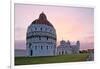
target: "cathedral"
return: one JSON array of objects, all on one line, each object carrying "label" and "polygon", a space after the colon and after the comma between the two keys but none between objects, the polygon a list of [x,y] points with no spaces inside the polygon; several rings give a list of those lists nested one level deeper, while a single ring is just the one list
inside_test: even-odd
[{"label": "cathedral", "polygon": [[80,42],[78,41],[77,40],[76,44],[71,44],[69,40],[67,42],[63,40],[59,42],[61,43],[60,44],[57,48],[57,52],[56,50],[57,53],[55,54],[59,55],[72,54],[78,54],[79,52]]},{"label": "cathedral", "polygon": [[57,38],[56,31],[54,27],[48,20],[45,14],[42,12],[39,16],[39,18],[35,20],[28,26],[26,36],[26,46],[27,56],[31,57],[32,56],[50,56],[61,55],[68,54],[79,53],[80,42],[78,41],[77,40],[76,45],[71,45],[69,40],[68,42],[67,40],[67,42],[63,40],[61,41],[59,46],[57,46]]}]

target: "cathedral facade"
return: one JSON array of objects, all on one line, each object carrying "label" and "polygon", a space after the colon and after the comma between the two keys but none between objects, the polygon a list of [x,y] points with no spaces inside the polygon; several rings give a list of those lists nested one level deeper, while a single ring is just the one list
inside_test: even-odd
[{"label": "cathedral facade", "polygon": [[48,56],[61,55],[68,54],[79,53],[80,42],[78,41],[77,40],[76,45],[71,45],[69,40],[68,42],[67,40],[67,42],[63,40],[61,41],[59,46],[55,46],[58,44],[56,44],[57,38],[56,31],[52,24],[48,21],[46,15],[42,12],[39,16],[39,18],[35,20],[28,26],[26,36],[26,48],[27,56],[31,57],[32,56]]},{"label": "cathedral facade", "polygon": [[71,44],[69,40],[67,42],[63,40],[59,42],[61,43],[60,44],[57,48],[56,55],[60,55],[71,54],[78,54],[79,52],[80,46],[80,42],[78,41],[77,40],[76,44],[72,45],[74,44]]},{"label": "cathedral facade", "polygon": [[48,21],[46,15],[42,12],[39,17],[39,18],[33,21],[29,27],[28,25],[27,34],[26,41],[27,55],[30,56],[51,56],[55,55],[55,50],[56,52],[55,48],[56,50],[56,39],[57,41],[56,36],[56,31],[52,24]]}]

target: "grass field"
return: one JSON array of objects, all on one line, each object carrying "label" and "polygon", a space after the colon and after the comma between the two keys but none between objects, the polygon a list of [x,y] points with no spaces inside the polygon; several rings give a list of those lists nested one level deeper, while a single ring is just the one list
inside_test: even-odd
[{"label": "grass field", "polygon": [[15,65],[23,65],[36,64],[41,64],[52,63],[56,63],[69,62],[75,62],[86,61],[88,54],[86,53],[82,54],[78,54],[66,55],[52,56],[38,57],[15,57]]}]

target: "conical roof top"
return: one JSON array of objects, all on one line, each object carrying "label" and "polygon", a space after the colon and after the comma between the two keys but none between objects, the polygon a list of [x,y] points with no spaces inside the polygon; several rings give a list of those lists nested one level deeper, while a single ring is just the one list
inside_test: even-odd
[{"label": "conical roof top", "polygon": [[53,27],[53,26],[47,19],[46,15],[42,12],[39,16],[39,18],[33,21],[32,24],[43,24]]}]

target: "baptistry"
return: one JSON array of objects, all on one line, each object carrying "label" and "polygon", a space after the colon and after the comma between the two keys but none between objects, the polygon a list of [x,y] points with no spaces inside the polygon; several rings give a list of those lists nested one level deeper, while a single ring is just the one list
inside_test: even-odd
[{"label": "baptistry", "polygon": [[35,20],[28,26],[26,36],[26,44],[27,56],[31,57],[32,56],[54,56],[56,53],[56,42],[57,38],[56,35],[56,31],[52,24],[48,21],[46,15],[42,12],[39,16],[39,18]]}]

